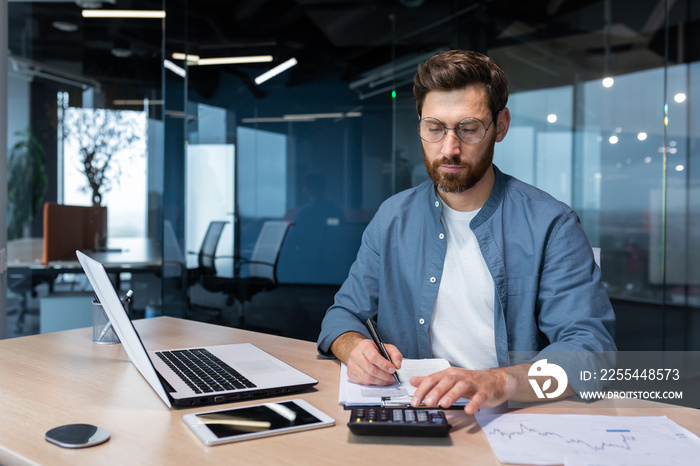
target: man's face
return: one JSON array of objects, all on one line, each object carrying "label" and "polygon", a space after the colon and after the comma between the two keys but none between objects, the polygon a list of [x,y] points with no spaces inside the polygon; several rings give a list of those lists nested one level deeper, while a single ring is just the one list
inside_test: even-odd
[{"label": "man's face", "polygon": [[421,141],[424,161],[429,177],[441,191],[448,193],[460,193],[473,187],[482,179],[492,163],[497,131],[497,122],[493,122],[487,102],[486,92],[483,86],[470,86],[462,89],[449,91],[430,91],[426,96],[422,110],[421,118],[434,118],[443,123],[446,127],[453,128],[466,118],[479,118],[488,129],[482,141],[475,144],[464,143],[453,130],[449,130],[441,141],[433,143]]}]

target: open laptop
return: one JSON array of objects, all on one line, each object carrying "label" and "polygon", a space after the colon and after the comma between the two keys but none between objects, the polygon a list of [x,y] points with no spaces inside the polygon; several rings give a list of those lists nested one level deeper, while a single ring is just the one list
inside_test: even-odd
[{"label": "open laptop", "polygon": [[[171,350],[147,351],[126,312],[102,264],[77,250],[78,259],[122,344],[132,362],[168,407],[177,406],[191,406],[227,402],[252,398],[279,395],[303,389],[315,385],[318,381],[249,343],[212,346]],[[193,359],[204,359],[204,364],[209,368],[202,371],[193,367]],[[220,360],[225,367],[214,368]]]}]

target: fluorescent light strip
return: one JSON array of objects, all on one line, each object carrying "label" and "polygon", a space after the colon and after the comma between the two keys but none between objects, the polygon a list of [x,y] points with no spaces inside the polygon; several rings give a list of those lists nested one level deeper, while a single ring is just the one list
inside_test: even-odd
[{"label": "fluorescent light strip", "polygon": [[274,58],[270,55],[263,55],[261,56],[251,56],[231,57],[209,58],[199,58],[195,64],[202,66],[211,65],[236,64],[256,63],[271,62]]},{"label": "fluorescent light strip", "polygon": [[255,78],[255,84],[259,85],[277,75],[296,65],[298,62],[294,57],[288,60],[275,67]]},{"label": "fluorescent light strip", "polygon": [[163,62],[164,67],[170,70],[180,76],[184,78],[186,78],[186,71],[181,67],[175,64],[169,60],[165,59]]},{"label": "fluorescent light strip", "polygon": [[193,55],[176,52],[172,54],[172,58],[176,60],[185,60],[189,62],[196,62],[201,58],[197,55]]},{"label": "fluorescent light strip", "polygon": [[113,99],[113,105],[122,106],[131,106],[152,105],[163,105],[163,100],[136,99]]},{"label": "fluorescent light strip", "polygon": [[322,114],[290,114],[282,116],[286,120],[298,120],[310,119],[333,118],[341,118],[345,115],[342,113],[324,113]]},{"label": "fluorescent light strip", "polygon": [[95,10],[89,9],[91,10],[82,10],[82,16],[85,18],[135,18],[158,19],[165,18],[166,14],[165,11],[159,10],[100,10],[102,9]]},{"label": "fluorescent light strip", "polygon": [[243,118],[241,123],[270,123],[293,122],[312,122],[317,120],[315,119],[335,119],[355,117],[362,117],[362,112],[348,112],[346,113],[331,113],[309,114],[293,114],[285,115],[282,117],[270,117],[248,118]]}]

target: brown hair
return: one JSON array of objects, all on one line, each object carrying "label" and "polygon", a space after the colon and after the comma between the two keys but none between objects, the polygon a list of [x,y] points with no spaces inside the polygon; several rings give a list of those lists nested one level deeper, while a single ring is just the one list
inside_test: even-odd
[{"label": "brown hair", "polygon": [[452,50],[438,53],[429,58],[426,62],[418,66],[418,70],[414,78],[414,86],[413,90],[416,102],[416,107],[419,117],[422,112],[423,103],[428,92],[435,90],[441,90],[446,91],[460,89],[470,85],[484,85],[487,93],[490,110],[494,118],[506,106],[509,92],[507,79],[504,71],[488,57],[477,52],[461,50]]}]

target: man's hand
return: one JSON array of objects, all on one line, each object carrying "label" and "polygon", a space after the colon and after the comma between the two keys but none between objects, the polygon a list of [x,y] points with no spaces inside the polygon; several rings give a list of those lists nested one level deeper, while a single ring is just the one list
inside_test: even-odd
[{"label": "man's hand", "polygon": [[[532,402],[539,401],[527,380],[531,362],[517,365],[486,370],[468,370],[454,367],[423,377],[412,377],[409,383],[418,387],[411,401],[412,406],[417,407],[422,402],[427,406],[439,406],[447,409],[461,397],[470,398],[464,410],[468,414],[473,415],[482,407],[493,407],[501,404],[508,400],[526,402]],[[576,394],[569,385],[564,392],[555,399],[563,399]]]},{"label": "man's hand", "polygon": [[373,341],[356,332],[348,332],[335,339],[330,349],[337,358],[346,363],[348,370],[348,377],[350,381],[365,385],[391,385],[395,383],[393,375],[400,366],[403,358],[399,350],[393,345],[385,344],[386,349],[393,362],[386,360],[381,354]]},{"label": "man's hand", "polygon": [[465,397],[471,399],[463,410],[468,414],[472,415],[478,411],[480,407],[491,407],[500,405],[508,399],[508,368],[503,368],[475,371],[452,367],[451,368],[423,377],[412,377],[409,383],[418,387],[411,402],[412,406],[417,407],[421,402],[430,407],[439,405],[440,408],[448,408],[461,397]]}]

